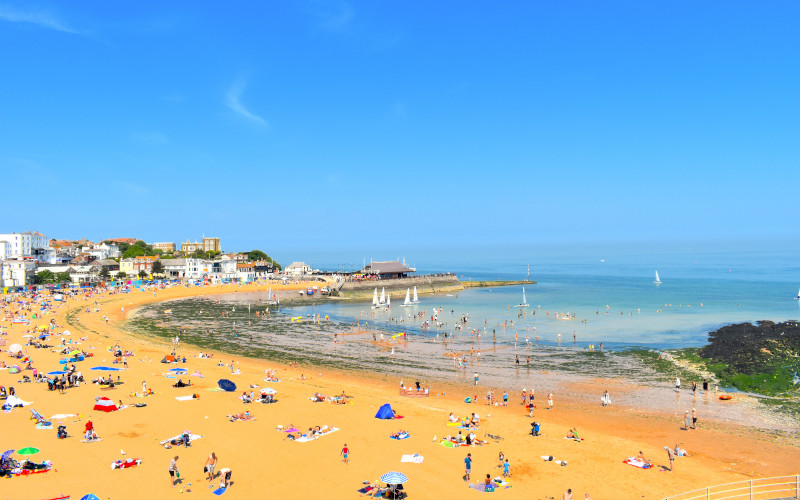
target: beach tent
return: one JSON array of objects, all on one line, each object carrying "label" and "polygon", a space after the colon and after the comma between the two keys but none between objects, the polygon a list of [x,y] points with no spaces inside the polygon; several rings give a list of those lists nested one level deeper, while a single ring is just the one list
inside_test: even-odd
[{"label": "beach tent", "polygon": [[218,386],[225,391],[230,392],[232,392],[236,390],[236,385],[232,381],[225,379],[222,379],[218,380]]},{"label": "beach tent", "polygon": [[394,413],[389,403],[388,403],[381,406],[375,416],[375,418],[384,419],[390,419],[394,418]]},{"label": "beach tent", "polygon": [[9,353],[14,354],[18,353],[22,350],[22,346],[19,344],[13,344],[8,348]]},{"label": "beach tent", "polygon": [[33,404],[32,402],[28,402],[21,400],[18,396],[14,395],[9,395],[5,401],[5,405],[12,407],[21,407]]},{"label": "beach tent", "polygon": [[171,363],[175,362],[175,356],[170,355],[166,355],[161,361],[161,363]]},{"label": "beach tent", "polygon": [[20,372],[20,367],[16,365],[10,367],[8,371],[9,374],[16,374]]},{"label": "beach tent", "polygon": [[106,412],[116,411],[119,409],[114,402],[110,399],[106,397],[103,397],[96,401],[93,409]]}]

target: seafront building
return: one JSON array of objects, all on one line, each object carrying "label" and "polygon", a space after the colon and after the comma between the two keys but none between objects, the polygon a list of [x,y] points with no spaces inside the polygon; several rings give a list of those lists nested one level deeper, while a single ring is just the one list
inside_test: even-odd
[{"label": "seafront building", "polygon": [[46,249],[50,247],[48,238],[37,231],[32,232],[31,231],[19,233],[0,233],[0,241],[6,244],[0,244],[0,260],[17,259],[21,259],[27,257],[32,257],[37,249]]},{"label": "seafront building", "polygon": [[203,234],[202,242],[190,242],[187,238],[186,242],[181,243],[181,251],[185,253],[192,253],[200,250],[208,252],[221,252],[220,238],[214,237],[205,237]]},{"label": "seafront building", "polygon": [[174,253],[176,250],[176,244],[173,242],[156,242],[151,244],[152,248],[155,250],[160,250],[166,253]]}]

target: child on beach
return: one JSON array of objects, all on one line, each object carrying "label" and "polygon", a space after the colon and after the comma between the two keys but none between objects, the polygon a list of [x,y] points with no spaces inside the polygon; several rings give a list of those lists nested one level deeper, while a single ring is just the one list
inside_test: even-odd
[{"label": "child on beach", "polygon": [[510,471],[510,464],[508,460],[509,459],[506,459],[503,465],[503,476],[505,477],[509,477],[511,476]]},{"label": "child on beach", "polygon": [[349,462],[349,450],[346,443],[345,443],[340,453],[342,455],[344,464],[348,464]]}]

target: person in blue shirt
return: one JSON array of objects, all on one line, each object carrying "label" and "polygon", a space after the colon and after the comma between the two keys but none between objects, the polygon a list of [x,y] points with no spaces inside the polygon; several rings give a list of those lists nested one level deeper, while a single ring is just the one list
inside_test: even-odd
[{"label": "person in blue shirt", "polygon": [[508,460],[509,459],[506,459],[503,465],[503,476],[506,477],[510,477],[510,464]]},{"label": "person in blue shirt", "polygon": [[471,458],[471,453],[468,453],[464,460],[465,466],[465,481],[469,481],[470,480],[471,468],[472,459]]}]

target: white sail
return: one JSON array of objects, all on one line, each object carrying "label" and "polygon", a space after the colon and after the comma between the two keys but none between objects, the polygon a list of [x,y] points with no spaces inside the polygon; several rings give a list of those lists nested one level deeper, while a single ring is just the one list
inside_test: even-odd
[{"label": "white sail", "polygon": [[523,305],[527,305],[527,302],[525,293],[525,289],[526,288],[522,287],[522,294],[523,298],[522,303]]},{"label": "white sail", "polygon": [[373,296],[373,300],[372,303],[373,307],[377,307],[379,303],[378,298],[377,288],[375,288]]},{"label": "white sail", "polygon": [[410,292],[410,288],[407,288],[407,293],[406,291],[405,299],[402,305],[404,306],[408,306],[411,305]]},{"label": "white sail", "polygon": [[417,287],[415,286],[413,290],[413,298],[412,303],[414,304],[418,304],[419,302],[417,291]]},{"label": "white sail", "polygon": [[385,304],[386,300],[385,295],[385,288],[382,288],[379,301],[379,304]]},{"label": "white sail", "polygon": [[658,284],[662,283],[660,279],[659,275],[657,271],[655,271],[655,279],[654,283]]},{"label": "white sail", "polygon": [[390,295],[391,294],[387,295],[387,299],[386,304],[387,308],[391,306],[390,299]]},{"label": "white sail", "polygon": [[800,300],[800,289],[796,298],[796,299]]}]

